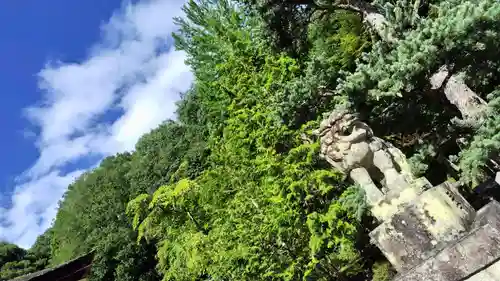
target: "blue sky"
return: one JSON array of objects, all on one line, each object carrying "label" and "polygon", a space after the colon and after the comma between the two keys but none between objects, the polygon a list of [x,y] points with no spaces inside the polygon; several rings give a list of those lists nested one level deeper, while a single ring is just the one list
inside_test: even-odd
[{"label": "blue sky", "polygon": [[68,185],[84,171],[95,166],[104,157],[119,152],[132,150],[139,137],[172,116],[180,93],[189,89],[192,78],[189,68],[184,64],[185,54],[174,50],[170,33],[176,30],[172,18],[181,15],[182,0],[145,0],[141,1],[99,0],[74,1],[60,0],[33,1],[0,1],[0,86],[3,91],[0,106],[0,126],[1,130],[0,161],[0,238],[27,248],[31,246],[37,236],[50,226],[57,210],[57,203]]}]

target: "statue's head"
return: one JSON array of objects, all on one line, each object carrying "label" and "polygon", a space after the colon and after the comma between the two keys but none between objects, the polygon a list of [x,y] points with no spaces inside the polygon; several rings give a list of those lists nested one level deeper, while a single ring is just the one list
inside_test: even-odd
[{"label": "statue's head", "polygon": [[349,112],[347,109],[342,108],[332,111],[328,117],[322,121],[319,129],[317,132],[320,137],[326,136],[330,138],[335,142],[339,141],[342,142],[357,142],[362,141],[373,136],[373,132],[368,125],[360,120],[357,114]]},{"label": "statue's head", "polygon": [[[358,118],[356,114],[351,113],[345,109],[338,109],[330,113],[328,117],[321,122],[320,129],[315,132],[321,137],[321,155],[333,165],[341,170],[346,171],[358,162],[363,160],[366,153],[369,153],[368,144],[373,134],[370,128]],[[354,143],[365,143],[365,153],[356,152],[351,151],[351,145]],[[358,144],[358,149],[360,148]]]},{"label": "statue's head", "polygon": [[[319,130],[314,131],[320,138],[320,143],[321,147],[320,156],[341,172],[350,176],[356,182],[363,185],[367,185],[369,189],[373,190],[378,189],[373,182],[378,182],[387,189],[396,189],[405,185],[406,179],[412,179],[408,175],[405,163],[405,157],[401,152],[388,143],[374,136],[370,127],[365,123],[361,121],[356,114],[352,113],[345,109],[337,109],[329,114],[329,116],[322,121]],[[378,168],[379,173],[375,172]],[[398,170],[401,170],[402,176]]]}]

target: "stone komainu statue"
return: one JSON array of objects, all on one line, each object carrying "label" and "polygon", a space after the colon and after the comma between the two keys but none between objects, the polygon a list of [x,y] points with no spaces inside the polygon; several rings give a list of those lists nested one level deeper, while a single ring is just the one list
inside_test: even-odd
[{"label": "stone komainu statue", "polygon": [[361,186],[365,190],[368,203],[372,206],[383,197],[382,192],[386,192],[393,189],[403,189],[413,180],[410,169],[405,156],[402,152],[391,144],[381,139],[374,136],[370,127],[359,119],[355,114],[349,112],[345,109],[339,109],[330,113],[329,117],[322,121],[319,130],[315,130],[315,134],[319,136],[321,145],[321,157],[325,158],[330,164],[350,177],[353,181]]},{"label": "stone komainu statue", "polygon": [[435,187],[423,177],[413,179],[409,166],[403,153],[388,142],[374,136],[371,128],[346,110],[339,109],[333,112],[321,123],[320,128],[315,133],[320,136],[321,154],[331,165],[347,175],[365,190],[367,202],[370,206],[371,213],[379,223],[369,234],[371,242],[378,247],[399,273],[392,281],[425,281],[429,280],[452,281],[500,281],[500,203],[492,201],[476,212],[458,190],[459,182],[443,182]]}]

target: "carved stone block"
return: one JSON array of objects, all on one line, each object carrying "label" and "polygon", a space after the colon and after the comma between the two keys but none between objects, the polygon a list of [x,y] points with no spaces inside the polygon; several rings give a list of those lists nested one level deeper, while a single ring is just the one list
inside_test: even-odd
[{"label": "carved stone block", "polygon": [[[397,206],[390,208],[385,206],[386,214],[380,213],[384,215],[384,222],[370,233],[372,240],[380,249],[398,271],[407,270],[426,260],[438,250],[461,237],[471,226],[476,212],[452,185],[446,182],[438,186],[426,190],[418,196],[418,190],[413,190],[414,197],[398,198],[407,202],[392,202]],[[383,205],[382,200],[379,205]]]},{"label": "carved stone block", "polygon": [[434,255],[415,267],[400,273],[393,281],[459,281],[466,280],[474,281],[478,280],[485,281],[491,280],[495,281],[499,281],[497,270],[500,266],[498,262],[500,258],[500,203],[493,201],[477,212],[476,220],[472,223],[473,228],[458,240],[437,251]]},{"label": "carved stone block", "polygon": [[432,254],[431,252],[437,243],[427,229],[426,224],[422,221],[420,211],[412,205],[408,205],[403,210],[393,215],[389,221],[385,221],[371,232],[370,235],[372,242],[380,249],[396,270],[400,272],[409,269],[423,261]]}]

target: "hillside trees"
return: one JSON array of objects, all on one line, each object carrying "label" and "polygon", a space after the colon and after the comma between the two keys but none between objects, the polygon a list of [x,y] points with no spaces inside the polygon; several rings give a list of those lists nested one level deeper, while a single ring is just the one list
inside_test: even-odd
[{"label": "hillside trees", "polygon": [[[299,61],[285,55],[273,54],[262,39],[257,18],[245,14],[227,1],[190,1],[185,8],[187,20],[179,20],[180,32],[176,36],[178,48],[185,51],[196,78],[191,94],[199,103],[197,118],[205,119],[208,129],[208,165],[197,178],[190,177],[180,169],[177,177],[151,194],[144,193],[129,203],[128,211],[139,234],[139,241],[157,241],[159,266],[165,280],[310,280],[346,279],[355,276],[364,276],[366,261],[361,256],[361,249],[357,246],[363,202],[357,189],[347,187],[340,176],[318,159],[318,143],[306,141],[327,106],[315,103],[310,90],[325,82],[330,83],[338,77],[336,71],[352,68],[356,56],[364,46],[362,29],[347,31],[345,26],[355,26],[360,21],[351,15],[340,14],[330,19],[328,36],[312,36],[317,52],[316,61]],[[330,60],[322,63],[336,72],[325,74],[313,81],[302,79],[308,74],[310,78],[321,69],[319,55]],[[308,116],[295,117],[293,110],[301,107],[315,110]],[[292,117],[283,123],[285,113]],[[303,65],[310,65],[309,69],[304,72]],[[323,40],[334,43],[329,47]]]},{"label": "hillside trees", "polygon": [[125,204],[129,200],[132,189],[126,177],[131,165],[131,154],[122,154],[105,159],[98,168],[83,175],[69,187],[59,208],[55,222],[52,228],[53,233],[51,263],[57,265],[95,249],[95,256],[91,280],[108,280],[117,278],[119,280],[158,280],[150,277],[155,275],[153,258],[146,245],[136,245],[134,234],[130,229],[128,219],[124,216]]},{"label": "hillside trees", "polygon": [[13,278],[34,272],[45,268],[49,263],[50,256],[51,252],[50,241],[52,237],[52,232],[49,230],[38,237],[34,245],[28,250],[22,249],[15,245],[3,242],[0,242],[0,280],[9,280]]},{"label": "hillside trees", "polygon": [[[156,248],[154,243],[136,243],[137,235],[125,213],[125,208],[129,200],[145,192],[153,193],[159,186],[169,183],[182,170],[184,177],[196,177],[205,166],[205,144],[204,127],[199,124],[196,119],[190,119],[184,116],[196,115],[198,110],[196,101],[191,98],[191,94],[187,93],[179,104],[178,114],[179,122],[167,121],[146,135],[139,140],[133,153],[126,153],[106,158],[97,168],[84,174],[69,187],[60,205],[55,222],[51,230],[53,234],[51,241],[51,265],[56,265],[93,250],[95,254],[90,280],[160,280],[161,278],[156,269]],[[190,167],[185,166],[189,161]],[[189,120],[196,121],[191,124]]]},{"label": "hillside trees", "polygon": [[5,242],[1,242],[0,247],[0,265],[3,265],[8,262],[15,261],[22,259],[25,256],[26,252],[25,250],[13,244],[10,244]]}]

